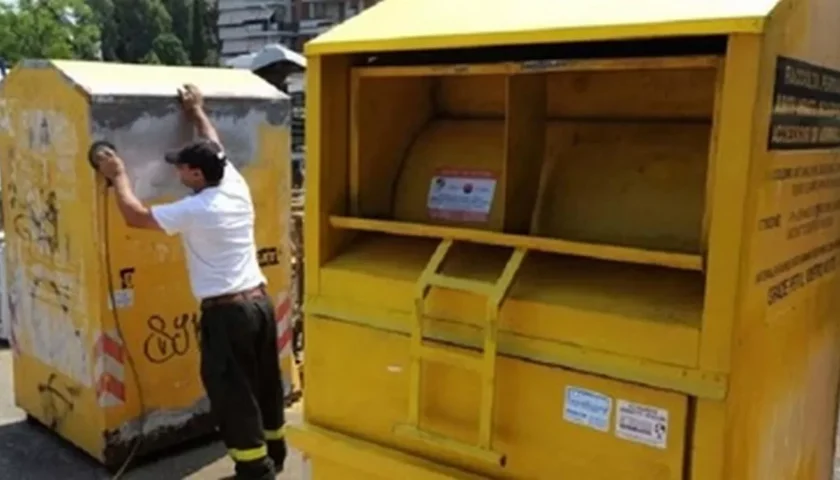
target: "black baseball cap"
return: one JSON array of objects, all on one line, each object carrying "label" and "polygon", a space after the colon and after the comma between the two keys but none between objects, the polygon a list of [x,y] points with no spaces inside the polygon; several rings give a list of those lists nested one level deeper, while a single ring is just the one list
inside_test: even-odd
[{"label": "black baseball cap", "polygon": [[216,163],[224,163],[226,160],[226,156],[221,146],[214,141],[207,139],[199,139],[178,150],[166,153],[165,156],[165,161],[170,164],[177,165],[189,165],[193,167]]}]

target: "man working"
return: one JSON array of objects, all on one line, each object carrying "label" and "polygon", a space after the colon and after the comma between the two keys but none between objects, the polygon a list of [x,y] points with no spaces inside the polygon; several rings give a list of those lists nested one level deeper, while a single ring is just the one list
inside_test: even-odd
[{"label": "man working", "polygon": [[131,227],[162,230],[170,235],[181,234],[192,291],[201,305],[201,377],[223,440],[236,464],[236,479],[273,479],[282,470],[287,447],[281,431],[284,424],[282,386],[276,340],[277,332],[272,302],[265,292],[265,279],[259,267],[254,236],[254,209],[249,188],[245,180],[226,158],[217,133],[204,111],[202,96],[196,87],[187,84],[178,94],[184,114],[197,130],[200,139],[165,157],[166,162],[174,165],[181,182],[195,193],[172,203],[146,207],[135,197],[123,162],[114,151],[104,148],[97,153],[98,170],[110,180],[116,193],[116,201],[126,223]]}]

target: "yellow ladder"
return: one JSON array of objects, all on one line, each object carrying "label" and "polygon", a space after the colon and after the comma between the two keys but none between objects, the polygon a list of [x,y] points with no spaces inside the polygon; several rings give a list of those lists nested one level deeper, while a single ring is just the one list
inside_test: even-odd
[{"label": "yellow ladder", "polygon": [[[505,266],[498,280],[494,283],[444,276],[439,271],[454,242],[450,239],[441,241],[415,285],[415,321],[411,329],[410,348],[410,373],[408,421],[395,427],[395,433],[408,436],[434,446],[489,463],[504,466],[506,460],[505,455],[492,450],[492,438],[499,309],[528,251],[524,248],[516,248]],[[481,399],[479,417],[479,432],[476,444],[466,444],[420,428],[421,367],[423,360],[445,364],[475,372],[481,377]],[[460,353],[429,345],[424,342],[423,328],[425,300],[431,287],[435,287],[468,292],[487,297],[485,313],[483,353]]]}]

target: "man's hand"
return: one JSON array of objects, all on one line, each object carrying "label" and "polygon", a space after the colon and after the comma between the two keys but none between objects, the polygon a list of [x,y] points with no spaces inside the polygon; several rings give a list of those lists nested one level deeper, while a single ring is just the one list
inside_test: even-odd
[{"label": "man's hand", "polygon": [[109,186],[113,186],[117,204],[127,225],[133,227],[160,230],[161,228],[147,207],[137,198],[133,191],[129,180],[126,174],[125,164],[113,149],[103,146],[98,149],[94,156],[98,171],[110,181]]},{"label": "man's hand", "polygon": [[110,180],[112,180],[125,173],[125,166],[123,160],[111,149],[107,147],[103,147],[98,150],[95,157],[98,167],[98,171]]},{"label": "man's hand", "polygon": [[178,99],[184,112],[189,120],[195,127],[200,137],[206,138],[220,145],[222,144],[217,132],[208,118],[204,111],[204,103],[203,96],[197,87],[192,84],[185,84],[182,88],[178,89]]},{"label": "man's hand", "polygon": [[185,84],[182,88],[178,89],[178,98],[186,114],[193,115],[203,110],[203,97],[197,86],[190,84]]}]

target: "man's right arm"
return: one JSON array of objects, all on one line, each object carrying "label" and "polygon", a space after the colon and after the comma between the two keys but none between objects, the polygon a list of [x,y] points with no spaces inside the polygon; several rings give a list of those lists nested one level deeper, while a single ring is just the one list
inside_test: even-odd
[{"label": "man's right arm", "polygon": [[214,142],[221,146],[221,141],[215,128],[202,107],[198,106],[193,109],[189,114],[190,119],[197,132],[200,137],[205,138]]},{"label": "man's right arm", "polygon": [[212,141],[221,146],[221,141],[215,128],[204,111],[202,94],[195,85],[190,84],[186,84],[179,91],[180,101],[185,113],[193,125],[196,129],[199,136]]}]

